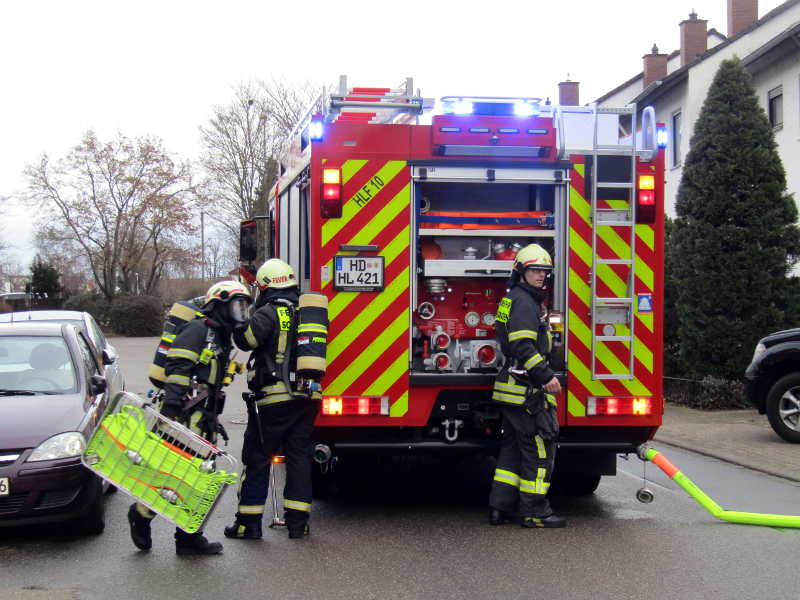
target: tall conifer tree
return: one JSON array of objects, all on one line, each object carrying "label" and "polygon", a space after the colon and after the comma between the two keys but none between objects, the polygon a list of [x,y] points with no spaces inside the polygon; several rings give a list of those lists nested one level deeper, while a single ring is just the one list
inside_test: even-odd
[{"label": "tall conifer tree", "polygon": [[789,296],[793,287],[789,274],[800,251],[800,231],[796,224],[798,213],[794,200],[786,191],[785,172],[778,154],[772,128],[764,111],[758,103],[751,79],[738,57],[722,62],[715,77],[696,123],[678,192],[675,220],[670,249],[675,302],[679,320],[680,362],[686,374],[695,377],[710,375],[732,379],[741,377],[758,339],[770,331],[798,323]]}]

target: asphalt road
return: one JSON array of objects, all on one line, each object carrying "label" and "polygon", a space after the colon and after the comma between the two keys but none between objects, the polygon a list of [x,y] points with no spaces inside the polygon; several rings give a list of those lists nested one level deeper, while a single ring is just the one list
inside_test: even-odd
[{"label": "asphalt road", "polygon": [[[170,527],[164,520],[154,522],[154,549],[140,554],[129,541],[125,512],[130,501],[122,492],[107,497],[107,532],[95,538],[70,538],[55,530],[0,531],[0,599],[161,599],[166,597],[324,599],[616,598],[798,599],[800,584],[795,558],[800,542],[800,531],[729,524],[715,520],[651,464],[646,470],[656,501],[647,505],[636,502],[634,493],[642,484],[642,463],[634,457],[619,461],[619,476],[604,479],[596,495],[588,498],[553,498],[554,508],[570,520],[565,530],[525,530],[516,526],[488,527],[484,518],[491,462],[452,464],[436,461],[397,465],[374,472],[366,483],[351,486],[329,501],[315,501],[311,537],[303,541],[288,540],[283,529],[266,530],[264,541],[226,541],[222,557],[176,557]],[[800,515],[800,485],[660,444],[654,444],[720,504],[728,509]],[[140,391],[154,340],[116,340],[132,390]],[[223,540],[222,531],[235,512],[235,492],[227,492],[206,530],[210,538]],[[243,428],[244,406],[231,400],[223,418],[232,438],[230,449],[238,455]]]}]

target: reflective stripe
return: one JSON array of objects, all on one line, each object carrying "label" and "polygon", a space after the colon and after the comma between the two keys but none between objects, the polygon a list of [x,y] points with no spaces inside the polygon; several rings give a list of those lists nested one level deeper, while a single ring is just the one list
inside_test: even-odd
[{"label": "reflective stripe", "polygon": [[495,391],[492,395],[492,400],[502,402],[518,405],[522,405],[526,398],[502,393]]},{"label": "reflective stripe", "polygon": [[265,406],[273,404],[292,400],[292,396],[288,394],[282,394],[278,395],[275,395],[255,401],[257,406]]},{"label": "reflective stripe", "polygon": [[504,483],[516,488],[519,488],[520,484],[520,479],[518,475],[510,471],[498,468],[496,468],[494,476],[494,480],[499,482]]},{"label": "reflective stripe", "polygon": [[284,508],[297,510],[299,511],[310,512],[311,508],[311,503],[299,501],[294,500],[284,499],[283,504]]},{"label": "reflective stripe", "polygon": [[537,494],[535,482],[527,480],[520,479],[520,493]]},{"label": "reflective stripe", "polygon": [[538,340],[538,334],[536,331],[528,330],[517,330],[508,334],[508,341],[514,341],[520,339],[529,339]]},{"label": "reflective stripe", "polygon": [[545,468],[539,468],[537,471],[537,476],[536,483],[537,493],[542,494],[547,494],[550,484],[544,480],[547,472]]},{"label": "reflective stripe", "polygon": [[265,505],[239,505],[238,511],[241,514],[262,515],[264,511]]},{"label": "reflective stripe", "polygon": [[254,349],[259,346],[258,342],[250,326],[249,325],[244,334],[245,339],[249,346]]},{"label": "reflective stripe", "polygon": [[547,459],[547,454],[543,439],[537,434],[534,438],[537,448],[538,458],[543,459]]},{"label": "reflective stripe", "polygon": [[176,334],[165,334],[161,336],[162,341],[173,343],[176,337]]},{"label": "reflective stripe", "polygon": [[174,374],[170,374],[166,379],[165,383],[176,383],[185,386],[189,386],[191,381],[189,376]]},{"label": "reflective stripe", "polygon": [[318,324],[306,324],[298,326],[298,333],[305,333],[309,332],[327,334],[328,330],[324,325]]},{"label": "reflective stripe", "polygon": [[166,357],[169,358],[185,358],[196,364],[199,359],[199,354],[191,350],[183,348],[177,348],[173,347],[167,352]]},{"label": "reflective stripe", "polygon": [[535,354],[524,363],[525,370],[529,370],[531,368],[544,360],[542,356],[539,353]]},{"label": "reflective stripe", "polygon": [[494,385],[494,389],[518,394],[525,395],[526,390],[526,386],[504,383],[496,381]]},{"label": "reflective stripe", "polygon": [[280,365],[283,364],[288,341],[288,333],[291,327],[292,317],[291,313],[288,307],[276,307],[276,311],[278,315],[280,330],[278,336],[277,350],[275,360],[276,364]]}]

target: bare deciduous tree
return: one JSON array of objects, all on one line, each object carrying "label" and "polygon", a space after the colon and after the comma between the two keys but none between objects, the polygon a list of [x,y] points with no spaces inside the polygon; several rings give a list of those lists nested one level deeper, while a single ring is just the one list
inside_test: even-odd
[{"label": "bare deciduous tree", "polygon": [[146,137],[131,140],[120,134],[110,142],[101,142],[91,130],[65,157],[52,163],[46,154],[37,164],[27,166],[25,171],[28,181],[27,197],[31,204],[45,209],[56,218],[49,222],[51,235],[63,241],[70,240],[79,247],[101,292],[110,300],[119,293],[153,293],[179,238],[195,230],[191,208],[195,193],[189,165],[185,163],[176,164],[157,139]]},{"label": "bare deciduous tree", "polygon": [[201,161],[207,175],[203,188],[204,205],[209,216],[229,231],[233,239],[238,238],[238,224],[240,219],[265,214],[267,193],[275,182],[278,174],[278,158],[285,146],[289,134],[303,111],[311,102],[314,91],[310,85],[291,86],[279,80],[254,84],[243,84],[238,87],[230,104],[216,107],[208,125],[200,128],[204,151]]}]

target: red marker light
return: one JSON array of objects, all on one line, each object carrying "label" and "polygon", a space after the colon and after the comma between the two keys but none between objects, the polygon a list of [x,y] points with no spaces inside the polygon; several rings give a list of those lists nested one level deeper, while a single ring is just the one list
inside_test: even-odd
[{"label": "red marker light", "polygon": [[320,202],[321,218],[339,218],[342,216],[341,183],[341,169],[337,168],[324,168],[322,179],[322,193]]}]

